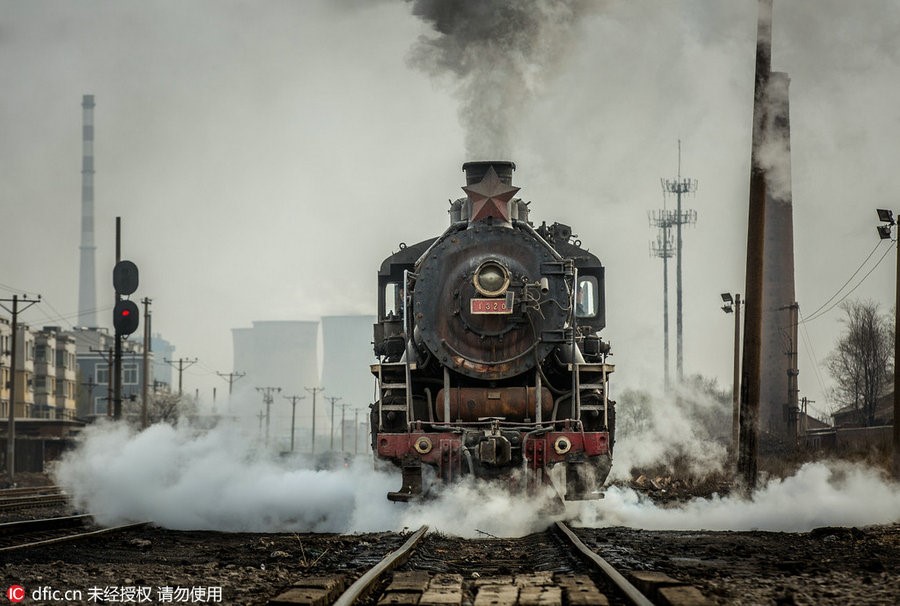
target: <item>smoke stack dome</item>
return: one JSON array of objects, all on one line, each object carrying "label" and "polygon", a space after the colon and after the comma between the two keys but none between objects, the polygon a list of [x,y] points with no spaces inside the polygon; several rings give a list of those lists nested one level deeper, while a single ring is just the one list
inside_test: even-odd
[{"label": "smoke stack dome", "polygon": [[463,163],[462,169],[466,174],[467,187],[481,182],[490,167],[492,166],[503,184],[512,185],[512,174],[516,167],[515,163],[511,161],[475,161]]}]

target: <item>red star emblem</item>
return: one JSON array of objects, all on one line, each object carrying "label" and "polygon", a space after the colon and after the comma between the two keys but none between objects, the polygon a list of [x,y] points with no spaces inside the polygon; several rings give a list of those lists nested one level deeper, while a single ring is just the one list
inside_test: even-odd
[{"label": "red star emblem", "polygon": [[521,189],[502,182],[493,167],[491,165],[480,183],[467,187],[462,188],[471,202],[471,215],[470,222],[484,220],[491,216],[510,223],[509,200]]}]

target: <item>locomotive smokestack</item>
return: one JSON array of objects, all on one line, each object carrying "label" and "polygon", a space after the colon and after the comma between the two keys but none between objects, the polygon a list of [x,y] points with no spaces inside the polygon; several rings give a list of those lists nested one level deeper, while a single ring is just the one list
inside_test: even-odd
[{"label": "locomotive smokestack", "polygon": [[474,222],[485,221],[498,221],[511,228],[512,210],[512,198],[519,189],[511,184],[512,171],[516,168],[514,163],[506,161],[484,161],[467,163],[462,165],[467,177],[467,186],[462,188],[467,195],[468,201],[466,216],[471,227]]},{"label": "locomotive smokestack", "polygon": [[512,174],[516,167],[515,163],[510,161],[475,161],[462,164],[462,169],[466,174],[467,186],[479,183],[483,180],[489,168],[493,167],[501,182],[507,185],[512,185]]},{"label": "locomotive smokestack", "polygon": [[79,314],[78,325],[97,328],[95,270],[94,217],[94,123],[93,112],[95,104],[93,95],[83,95],[83,146],[82,169],[82,189],[81,204],[82,208],[78,310]]}]

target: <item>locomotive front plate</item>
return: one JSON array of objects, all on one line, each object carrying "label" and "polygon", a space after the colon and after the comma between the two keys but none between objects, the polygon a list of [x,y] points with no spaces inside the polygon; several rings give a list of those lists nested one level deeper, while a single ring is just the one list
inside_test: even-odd
[{"label": "locomotive front plate", "polygon": [[[501,299],[497,298],[474,298],[470,299],[470,313],[475,314],[513,314],[512,296]],[[512,295],[512,293],[507,294]]]}]

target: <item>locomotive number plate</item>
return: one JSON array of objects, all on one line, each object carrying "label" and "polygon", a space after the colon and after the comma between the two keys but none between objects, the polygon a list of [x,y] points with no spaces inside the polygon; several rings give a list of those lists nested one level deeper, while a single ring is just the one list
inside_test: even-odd
[{"label": "locomotive number plate", "polygon": [[473,314],[511,314],[513,306],[506,298],[502,299],[494,298],[474,298],[470,300],[470,312]]}]

